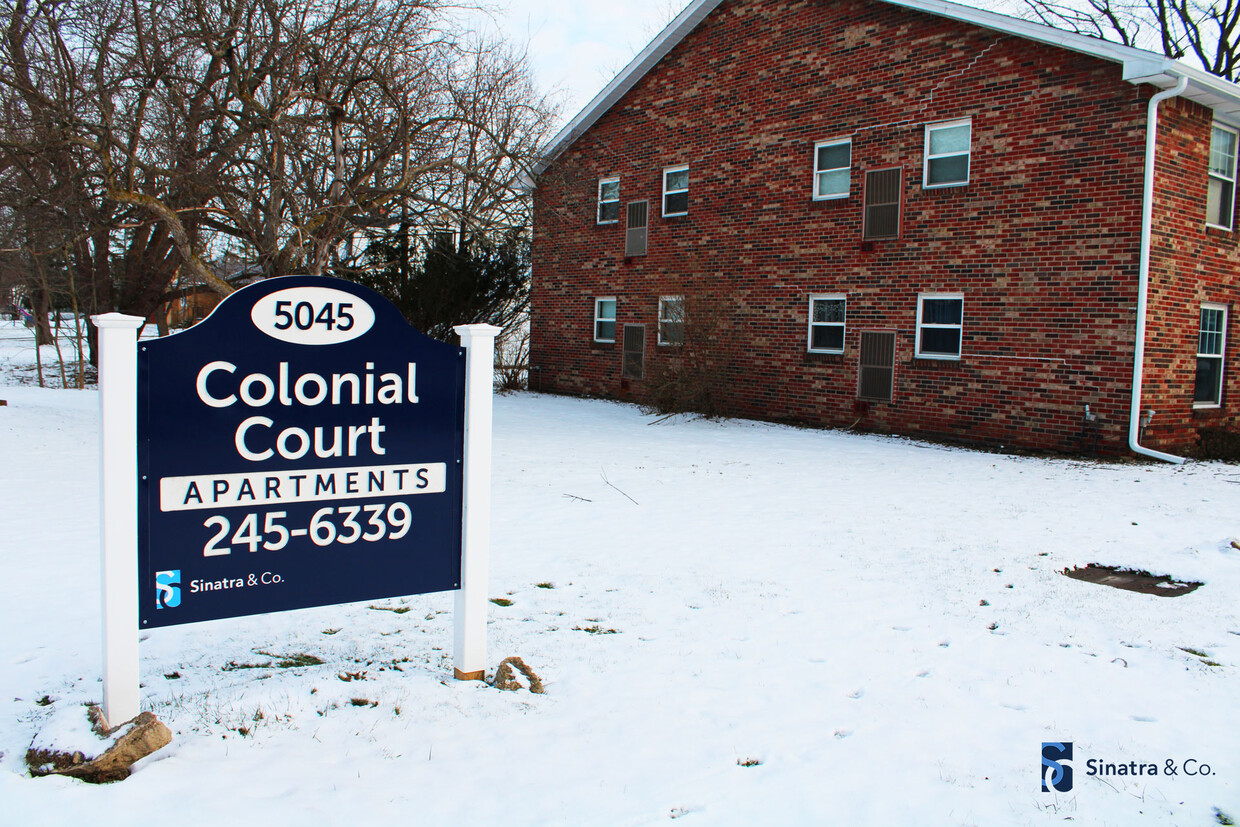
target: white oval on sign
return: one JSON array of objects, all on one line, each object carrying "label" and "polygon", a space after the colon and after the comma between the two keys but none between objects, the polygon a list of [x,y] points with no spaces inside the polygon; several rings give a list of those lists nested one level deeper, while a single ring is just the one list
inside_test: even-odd
[{"label": "white oval on sign", "polygon": [[305,286],[289,288],[269,294],[256,302],[251,311],[251,318],[257,328],[269,336],[289,343],[311,345],[331,345],[350,341],[364,334],[373,326],[375,315],[369,304],[354,294],[328,287]]}]

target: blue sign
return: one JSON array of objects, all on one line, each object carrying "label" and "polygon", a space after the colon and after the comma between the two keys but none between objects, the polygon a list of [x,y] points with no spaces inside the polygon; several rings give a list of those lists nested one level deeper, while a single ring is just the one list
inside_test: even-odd
[{"label": "blue sign", "polygon": [[319,277],[290,277],[260,281],[227,297],[206,320],[182,333],[138,344],[139,624],[146,628],[460,588],[465,350],[433,340],[412,328],[389,301],[354,283]]}]

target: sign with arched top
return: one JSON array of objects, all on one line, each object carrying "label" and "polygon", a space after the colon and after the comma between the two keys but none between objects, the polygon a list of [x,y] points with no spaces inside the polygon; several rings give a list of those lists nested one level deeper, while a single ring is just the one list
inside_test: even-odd
[{"label": "sign with arched top", "polygon": [[431,339],[412,328],[386,298],[351,282],[319,277],[287,277],[258,282],[229,295],[203,322],[178,334],[138,343],[137,379],[139,619],[144,628],[454,589],[461,586],[462,511],[466,350]]}]

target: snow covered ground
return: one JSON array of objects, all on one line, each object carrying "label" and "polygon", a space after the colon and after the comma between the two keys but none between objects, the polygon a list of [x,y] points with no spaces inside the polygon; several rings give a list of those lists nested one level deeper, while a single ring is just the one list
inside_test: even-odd
[{"label": "snow covered ground", "polygon": [[[665,420],[621,404],[524,394],[497,398],[491,594],[512,604],[490,606],[489,663],[520,655],[546,684],[546,695],[451,679],[451,594],[438,594],[153,630],[141,643],[144,703],[172,728],[175,741],[113,786],[28,776],[22,759],[38,733],[100,698],[97,514],[97,400],[94,392],[16,387],[34,352],[20,327],[0,325],[0,496],[0,799],[5,823],[28,825],[170,823],[620,825],[683,824],[966,825],[1212,825],[1240,815],[1240,549],[1240,466],[1213,463],[1171,465],[1011,457],[903,440],[738,421]],[[1059,572],[1094,561],[1205,581],[1193,594],[1168,599],[1079,582]],[[1073,742],[1072,791],[1041,793],[1041,743]],[[1158,775],[1090,776],[1094,762],[1157,766]],[[279,667],[303,654],[323,660],[320,665]],[[1187,775],[1188,759],[1210,765],[1210,775]]]}]

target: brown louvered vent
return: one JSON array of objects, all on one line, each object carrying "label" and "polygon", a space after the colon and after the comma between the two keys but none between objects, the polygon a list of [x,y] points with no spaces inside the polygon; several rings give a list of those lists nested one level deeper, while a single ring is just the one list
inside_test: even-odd
[{"label": "brown louvered vent", "polygon": [[859,396],[864,399],[883,401],[891,401],[894,367],[895,333],[863,331],[861,335],[859,381]]},{"label": "brown louvered vent", "polygon": [[628,379],[642,379],[644,375],[645,325],[626,324],[623,329],[623,348],[622,377]]},{"label": "brown louvered vent", "polygon": [[632,202],[627,205],[627,214],[625,248],[625,257],[644,256],[647,252],[648,202],[644,200]]},{"label": "brown louvered vent", "polygon": [[898,168],[867,172],[865,187],[864,239],[898,238],[900,223],[900,201],[902,170]]}]

